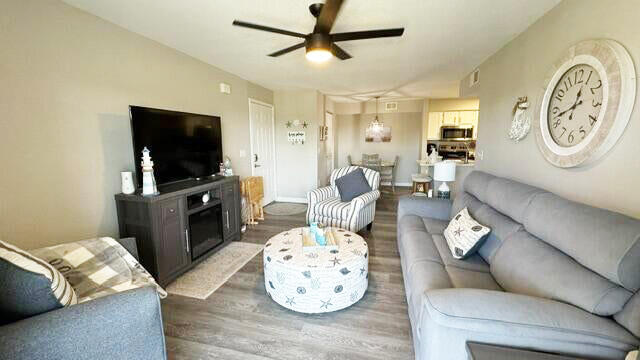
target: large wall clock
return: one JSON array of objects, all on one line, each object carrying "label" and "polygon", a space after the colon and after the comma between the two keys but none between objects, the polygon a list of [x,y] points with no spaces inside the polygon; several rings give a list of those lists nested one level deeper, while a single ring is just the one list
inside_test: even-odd
[{"label": "large wall clock", "polygon": [[591,40],[578,43],[567,50],[564,55],[552,68],[544,83],[537,111],[537,119],[534,123],[538,147],[546,159],[555,166],[566,168],[586,165],[595,161],[612,148],[623,133],[632,112],[636,94],[636,73],[631,57],[623,46],[612,40]]}]

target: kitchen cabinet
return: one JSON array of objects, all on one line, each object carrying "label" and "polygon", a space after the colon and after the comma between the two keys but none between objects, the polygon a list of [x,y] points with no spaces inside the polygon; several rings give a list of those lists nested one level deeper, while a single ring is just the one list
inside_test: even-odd
[{"label": "kitchen cabinet", "polygon": [[474,130],[473,135],[474,139],[477,138],[478,120],[479,111],[475,110],[468,110],[465,111],[430,112],[428,116],[427,133],[427,140],[440,140],[441,136],[441,126],[473,126]]},{"label": "kitchen cabinet", "polygon": [[460,111],[459,114],[459,125],[462,126],[472,126],[476,127],[477,125],[477,111]]},{"label": "kitchen cabinet", "polygon": [[456,126],[459,124],[460,112],[454,111],[447,111],[449,112],[444,112],[444,114],[441,126]]},{"label": "kitchen cabinet", "polygon": [[440,140],[440,128],[442,123],[442,119],[444,114],[443,112],[430,112],[428,116],[427,139],[430,140]]}]

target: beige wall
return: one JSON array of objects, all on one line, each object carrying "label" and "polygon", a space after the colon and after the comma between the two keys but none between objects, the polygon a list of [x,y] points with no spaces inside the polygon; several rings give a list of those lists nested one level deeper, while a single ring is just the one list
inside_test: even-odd
[{"label": "beige wall", "polygon": [[[317,187],[318,171],[318,117],[322,110],[322,105],[319,101],[321,97],[320,93],[316,91],[274,91],[275,115],[275,135],[277,163],[277,197],[282,201],[301,200],[306,199],[306,193]],[[293,145],[287,141],[287,133],[294,130],[305,131],[306,140],[304,144]],[[306,121],[308,126],[305,130],[301,125],[297,127],[287,128],[286,123],[297,119],[301,123]]]},{"label": "beige wall", "polygon": [[432,112],[458,111],[471,110],[479,110],[479,98],[453,98],[451,99],[429,99],[429,111]]},{"label": "beige wall", "polygon": [[[422,118],[423,100],[399,102],[399,111],[384,113],[382,120],[386,126],[392,126],[392,140],[388,143],[369,143],[364,141],[365,130],[375,116],[375,106],[361,106],[362,110],[368,109],[368,113],[354,113],[358,108],[352,105],[345,106],[341,104],[336,104],[337,115],[335,119],[336,125],[336,151],[338,159],[337,167],[348,166],[347,158],[349,154],[354,161],[361,159],[362,153],[378,153],[384,160],[392,161],[396,155],[400,157],[396,177],[396,182],[406,184],[411,182],[411,174],[418,173],[418,166],[416,161],[419,157],[420,149],[420,134],[422,130]],[[402,112],[405,108],[408,112]]]},{"label": "beige wall", "polygon": [[[113,195],[120,191],[120,170],[134,170],[128,110],[131,104],[222,116],[224,154],[231,157],[236,172],[241,175],[250,175],[249,157],[239,158],[240,149],[249,151],[248,96],[273,103],[272,92],[230,74],[57,1],[4,0],[0,14],[0,80],[0,166],[3,172],[0,178],[0,238],[25,248],[32,248],[98,236],[117,236],[117,222]],[[220,94],[218,84],[223,81],[231,85],[232,95]]]},{"label": "beige wall", "polygon": [[618,41],[628,49],[635,64],[636,73],[640,75],[640,32],[638,26],[639,2],[635,0],[602,1],[598,0],[565,0],[480,66],[480,83],[470,91],[464,82],[461,86],[463,97],[479,91],[481,105],[478,150],[484,152],[484,160],[478,162],[476,168],[538,186],[574,200],[624,213],[636,217],[640,217],[640,162],[637,157],[640,152],[640,91],[629,123],[625,132],[615,147],[595,164],[587,167],[568,169],[557,168],[548,163],[537,148],[535,137],[532,132],[522,141],[516,144],[508,139],[507,134],[511,120],[511,111],[518,96],[528,96],[533,104],[537,103],[543,80],[552,65],[568,47],[582,40],[598,38],[610,38]]}]

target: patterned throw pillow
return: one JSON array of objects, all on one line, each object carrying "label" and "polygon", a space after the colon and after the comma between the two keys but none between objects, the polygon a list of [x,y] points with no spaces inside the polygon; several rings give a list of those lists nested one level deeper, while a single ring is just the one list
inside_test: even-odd
[{"label": "patterned throw pillow", "polygon": [[454,258],[459,259],[464,259],[473,254],[482,244],[491,230],[491,229],[480,224],[470,216],[466,207],[457,214],[452,219],[445,230],[444,235],[448,245]]},{"label": "patterned throw pillow", "polygon": [[25,251],[7,243],[0,241],[0,289],[2,289],[2,296],[0,296],[0,316],[6,322],[15,321],[66,306],[77,304],[77,297],[75,291],[61,273],[45,261],[34,256]]}]

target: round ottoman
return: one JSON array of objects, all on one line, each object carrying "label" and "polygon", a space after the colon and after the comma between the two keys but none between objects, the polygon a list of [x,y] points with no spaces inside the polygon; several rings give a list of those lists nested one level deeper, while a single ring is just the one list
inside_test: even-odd
[{"label": "round ottoman", "polygon": [[335,311],[348,307],[362,298],[368,286],[368,247],[363,238],[355,233],[340,229],[332,229],[339,249],[316,248],[312,251],[303,251],[302,242],[302,228],[295,228],[274,236],[267,242],[263,253],[265,285],[267,293],[275,302],[286,308],[303,313],[319,313]]}]

